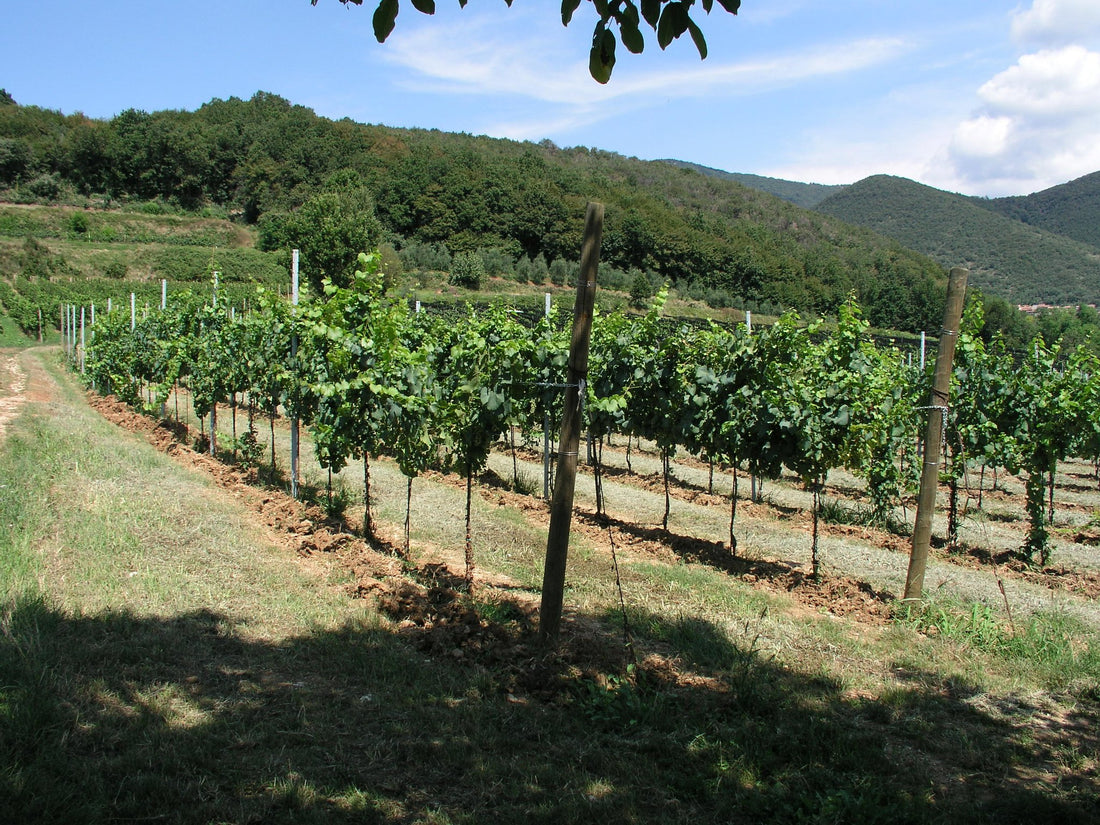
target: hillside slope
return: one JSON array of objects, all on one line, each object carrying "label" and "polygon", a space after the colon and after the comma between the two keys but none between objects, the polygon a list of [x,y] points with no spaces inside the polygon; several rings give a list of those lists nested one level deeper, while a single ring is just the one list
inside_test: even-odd
[{"label": "hillside slope", "polygon": [[812,209],[828,197],[843,190],[847,186],[799,182],[753,174],[730,172],[683,161],[673,160],[665,160],[664,162],[696,171],[702,174],[738,183],[753,189],[773,195],[803,208]]},{"label": "hillside slope", "polygon": [[974,199],[977,204],[992,211],[1035,227],[1059,234],[1100,249],[1100,172],[1096,172],[1063,184],[1025,196],[984,199]]},{"label": "hillside slope", "polygon": [[789,308],[810,314],[830,314],[854,292],[874,325],[918,331],[939,322],[944,280],[941,266],[891,240],[798,207],[779,198],[739,184],[661,162],[649,162],[584,147],[569,148],[432,131],[333,121],[269,93],[258,93],[249,100],[214,100],[193,112],[125,112],[107,122],[22,106],[0,106],[0,138],[9,142],[21,162],[0,170],[0,198],[33,203],[62,200],[90,205],[155,199],[191,209],[212,203],[228,215],[264,227],[324,191],[335,174],[355,177],[369,192],[388,240],[400,250],[415,245],[444,245],[450,254],[482,249],[512,260],[575,261],[579,255],[586,201],[600,201],[607,206],[601,260],[634,278],[645,273],[655,285],[665,280],[715,306],[738,306],[768,313]]},{"label": "hillside slope", "polygon": [[948,193],[903,178],[882,175],[869,177],[824,200],[816,209],[823,213],[873,230],[932,257],[944,266],[961,265],[970,268],[972,286],[1019,303],[1043,302],[1061,304],[1100,302],[1100,250],[1081,242],[1024,224],[977,205],[972,198]]}]

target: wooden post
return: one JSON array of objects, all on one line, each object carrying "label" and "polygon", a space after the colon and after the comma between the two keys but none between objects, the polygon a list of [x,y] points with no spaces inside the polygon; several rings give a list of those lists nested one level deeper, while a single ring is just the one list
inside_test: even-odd
[{"label": "wooden post", "polygon": [[589,202],[587,210],[567,375],[562,426],[547,545],[540,612],[539,633],[543,643],[554,645],[559,636],[581,426],[581,403],[588,370],[588,358],[604,211],[604,205]]},{"label": "wooden post", "polygon": [[[290,452],[291,474],[291,494],[294,499],[298,499],[299,475],[300,429],[299,420],[296,413],[290,422]],[[299,249],[292,249],[292,292],[291,303],[295,308],[299,302]],[[292,361],[296,360],[298,345],[297,333],[291,337],[291,357]]]},{"label": "wooden post", "polygon": [[953,360],[963,308],[968,272],[966,268],[953,268],[950,273],[944,317],[935,366],[928,419],[924,444],[924,456],[911,554],[904,593],[904,599],[921,599],[923,590],[924,579],[929,551],[941,460],[943,431],[948,408]]},{"label": "wooden post", "polygon": [[[550,501],[550,463],[551,459],[550,450],[550,418],[548,406],[544,411],[543,456],[543,497],[545,501]],[[551,293],[545,293],[545,317],[549,318],[551,311]]]}]

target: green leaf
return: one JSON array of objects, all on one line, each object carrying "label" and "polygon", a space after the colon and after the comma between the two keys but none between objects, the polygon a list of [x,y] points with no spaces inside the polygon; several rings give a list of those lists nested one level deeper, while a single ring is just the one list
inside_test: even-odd
[{"label": "green leaf", "polygon": [[620,35],[623,44],[632,54],[639,54],[643,52],[644,48],[644,39],[637,22],[624,21],[620,23]]},{"label": "green leaf", "polygon": [[606,29],[604,22],[600,21],[596,27],[593,39],[593,43],[590,55],[590,74],[597,82],[607,83],[610,79],[615,61],[615,54],[616,40],[613,33]]},{"label": "green leaf", "polygon": [[372,21],[376,40],[380,43],[385,41],[394,28],[399,8],[399,0],[382,0],[374,13]]},{"label": "green leaf", "polygon": [[669,2],[663,10],[657,27],[658,43],[662,50],[687,30],[688,22],[688,17],[685,5],[681,2]]},{"label": "green leaf", "polygon": [[728,12],[737,15],[740,5],[740,0],[718,0],[721,6]]},{"label": "green leaf", "polygon": [[641,10],[642,16],[651,27],[656,30],[661,14],[661,10],[662,0],[641,0]]},{"label": "green leaf", "polygon": [[581,0],[563,0],[561,6],[561,14],[563,25],[568,26],[576,9],[579,7]]},{"label": "green leaf", "polygon": [[698,50],[701,59],[706,59],[707,55],[707,47],[704,36],[700,28],[689,18],[687,21],[688,26],[688,30]]},{"label": "green leaf", "polygon": [[435,11],[435,0],[412,0],[412,4],[416,10],[424,14],[430,15],[434,15]]}]

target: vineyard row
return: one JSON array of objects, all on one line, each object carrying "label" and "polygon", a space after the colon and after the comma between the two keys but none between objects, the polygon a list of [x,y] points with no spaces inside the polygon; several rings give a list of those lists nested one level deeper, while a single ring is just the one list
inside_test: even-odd
[{"label": "vineyard row", "polygon": [[[350,459],[364,459],[364,530],[371,533],[369,457],[390,455],[410,481],[428,468],[457,469],[470,487],[503,432],[541,432],[559,416],[569,341],[568,321],[552,311],[532,322],[499,305],[444,318],[417,312],[385,295],[377,255],[364,255],[349,287],[326,286],[325,295],[298,305],[260,289],[254,310],[240,315],[201,299],[188,300],[138,318],[126,312],[101,313],[83,350],[85,381],[136,406],[161,408],[176,385],[186,385],[199,420],[239,396],[272,417],[280,411],[309,429],[320,466],[339,472]],[[805,325],[792,313],[761,329],[661,324],[662,292],[646,315],[596,314],[582,416],[594,449],[597,508],[602,508],[599,447],[614,432],[644,438],[657,444],[665,471],[667,528],[669,462],[679,449],[726,464],[733,470],[729,543],[736,554],[737,472],[773,479],[785,469],[799,476],[814,496],[813,569],[818,573],[817,524],[826,475],[842,467],[866,480],[874,519],[888,523],[901,497],[914,489],[919,477],[920,430],[928,411],[930,375],[897,349],[874,342],[857,305],[842,306],[836,326]],[[1056,464],[1065,457],[1100,457],[1100,362],[1091,352],[1041,345],[1019,361],[998,342],[983,343],[981,303],[969,306],[958,341],[945,433],[943,478],[949,486],[948,541],[957,541],[956,490],[968,465],[1025,472],[1029,528],[1021,553],[1030,560],[1048,561]],[[472,567],[467,510],[467,576]]]}]

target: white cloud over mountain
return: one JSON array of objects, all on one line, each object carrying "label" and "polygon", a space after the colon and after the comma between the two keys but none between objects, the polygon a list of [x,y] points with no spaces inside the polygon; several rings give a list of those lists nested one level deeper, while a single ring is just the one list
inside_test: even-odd
[{"label": "white cloud over mountain", "polygon": [[957,178],[967,187],[1006,192],[1035,191],[1100,170],[1100,51],[1091,49],[1091,39],[1100,34],[1100,4],[1094,0],[1036,0],[1031,7],[1017,12],[1012,17],[1012,35],[1020,43],[1045,43],[1048,47],[1020,55],[1015,64],[994,75],[976,91],[982,107],[955,128],[948,153]]}]

